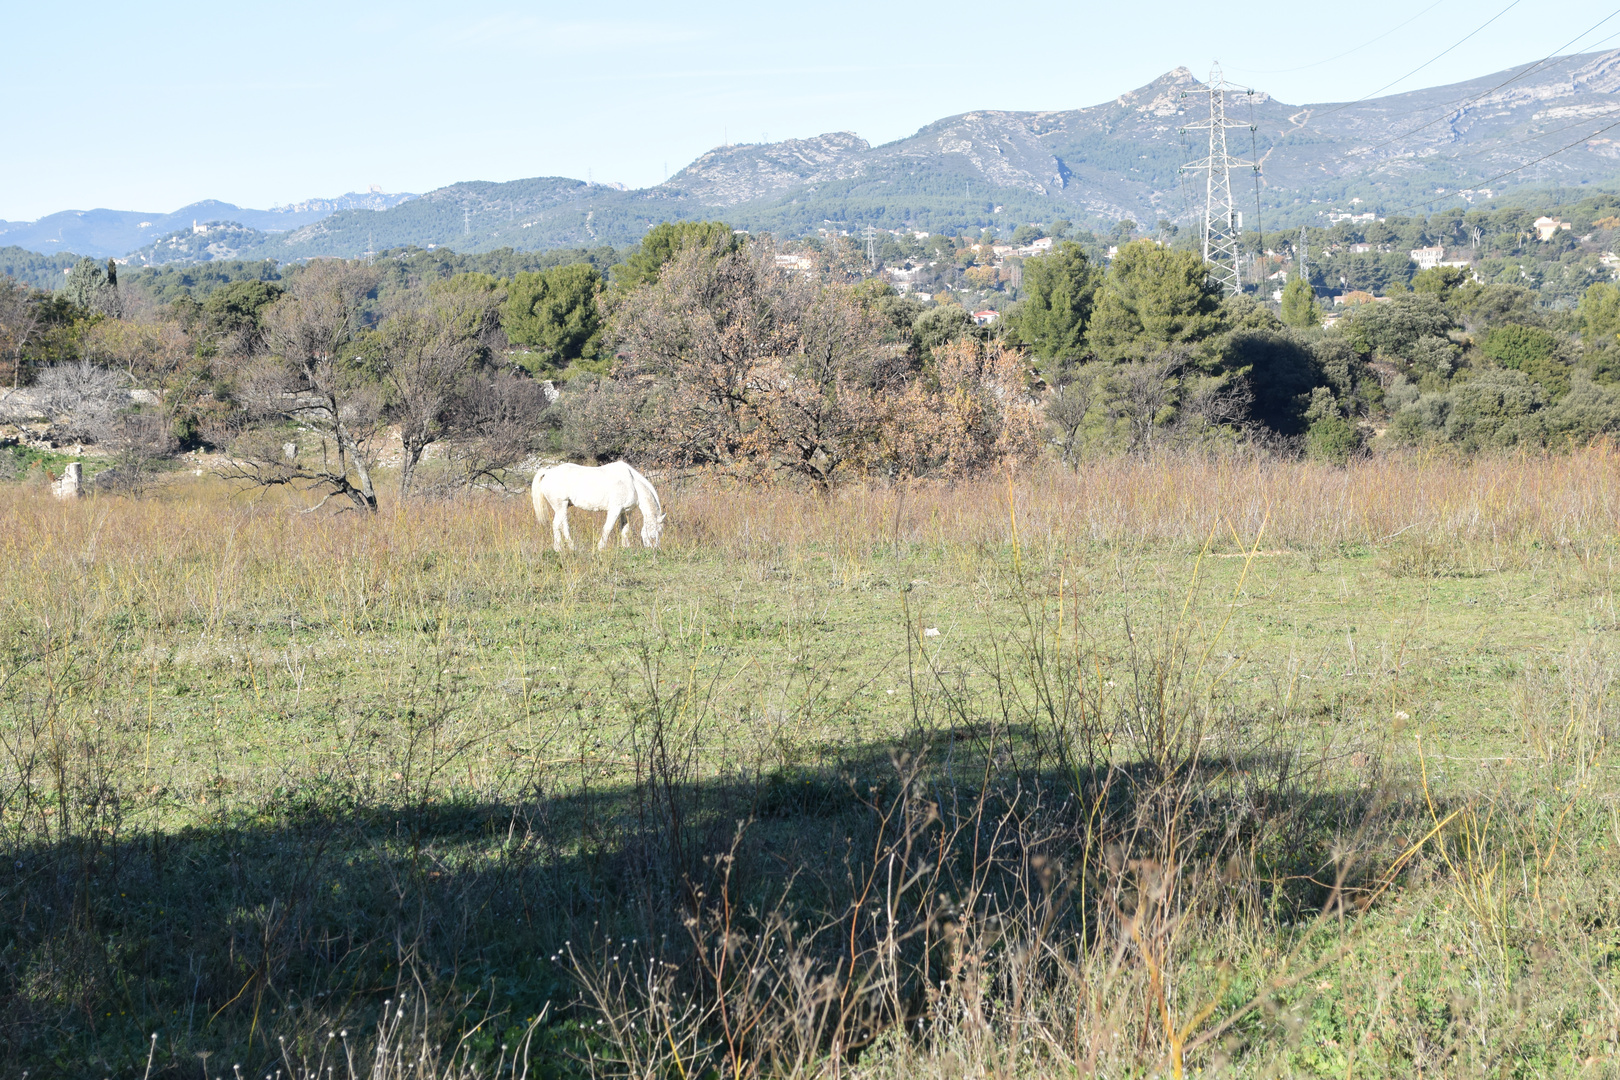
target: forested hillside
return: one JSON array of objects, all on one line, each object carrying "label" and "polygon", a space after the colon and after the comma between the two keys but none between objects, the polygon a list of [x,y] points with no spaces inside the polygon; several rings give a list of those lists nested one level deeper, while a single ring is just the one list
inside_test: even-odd
[{"label": "forested hillside", "polygon": [[47,255],[16,246],[0,247],[0,274],[37,289],[50,290],[60,288],[67,272],[78,260],[80,256],[70,251]]}]

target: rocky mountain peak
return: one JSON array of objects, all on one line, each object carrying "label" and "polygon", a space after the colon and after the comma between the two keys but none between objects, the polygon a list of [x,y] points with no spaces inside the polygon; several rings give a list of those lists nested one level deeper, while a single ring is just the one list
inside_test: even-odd
[{"label": "rocky mountain peak", "polygon": [[712,149],[663,183],[660,188],[699,200],[703,205],[726,206],[774,195],[796,186],[859,175],[862,156],[870,150],[870,143],[851,132],[832,132],[808,138],[761,144],[734,144]]}]

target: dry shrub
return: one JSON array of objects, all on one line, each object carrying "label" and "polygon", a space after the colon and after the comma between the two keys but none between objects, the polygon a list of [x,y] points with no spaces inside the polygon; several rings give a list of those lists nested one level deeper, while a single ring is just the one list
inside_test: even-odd
[{"label": "dry shrub", "polygon": [[1027,462],[1037,454],[1041,421],[1027,387],[1027,367],[1018,352],[968,338],[936,349],[932,371],[920,375],[909,370],[904,350],[882,344],[881,316],[853,289],[819,285],[775,267],[770,245],[757,244],[723,255],[698,247],[679,253],[654,283],[642,286],[619,304],[616,335],[622,358],[614,384],[600,383],[569,409],[576,417],[572,443],[592,457],[622,447],[636,449],[636,457],[675,467],[706,466],[753,478],[781,472],[805,479],[824,490],[863,472],[887,476],[966,475],[980,468]]},{"label": "dry shrub", "polygon": [[1022,466],[1036,459],[1042,425],[1040,412],[1028,393],[1027,364],[1021,353],[996,344],[986,348],[975,339],[961,339],[934,350],[934,386],[921,379],[912,382],[884,419],[882,442],[872,462],[882,472],[903,477],[941,476],[959,479],[985,469]]},{"label": "dry shrub", "polygon": [[648,457],[647,448],[658,445],[650,439],[649,423],[663,412],[666,395],[650,376],[644,379],[597,379],[586,382],[576,381],[560,399],[558,406],[562,413],[562,450],[568,458],[590,462],[607,462],[629,458],[644,463]]},{"label": "dry shrub", "polygon": [[40,371],[36,383],[44,411],[51,423],[51,437],[57,441],[80,441],[96,443],[109,438],[119,415],[130,407],[127,378],[122,373],[85,361],[52,365]]}]

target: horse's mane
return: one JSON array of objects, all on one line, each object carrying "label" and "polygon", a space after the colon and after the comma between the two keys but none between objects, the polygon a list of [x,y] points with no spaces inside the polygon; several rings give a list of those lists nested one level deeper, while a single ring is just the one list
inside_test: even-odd
[{"label": "horse's mane", "polygon": [[654,514],[659,515],[663,513],[660,500],[654,487],[649,480],[634,467],[626,463],[627,467],[630,471],[639,498],[646,498],[651,504]]}]

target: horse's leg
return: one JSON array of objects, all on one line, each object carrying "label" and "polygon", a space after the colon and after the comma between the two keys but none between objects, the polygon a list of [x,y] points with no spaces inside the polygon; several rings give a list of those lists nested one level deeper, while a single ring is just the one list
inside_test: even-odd
[{"label": "horse's leg", "polygon": [[568,527],[568,502],[564,499],[560,504],[552,503],[553,514],[554,550],[561,552],[563,543],[566,542],[572,551],[574,545]]},{"label": "horse's leg", "polygon": [[597,550],[606,550],[609,545],[610,539],[617,526],[619,521],[625,514],[625,509],[617,507],[610,507],[606,516],[603,533]]},{"label": "horse's leg", "polygon": [[632,547],[631,517],[631,510],[628,508],[622,512],[621,518],[622,524],[620,531],[620,546],[624,548]]}]

